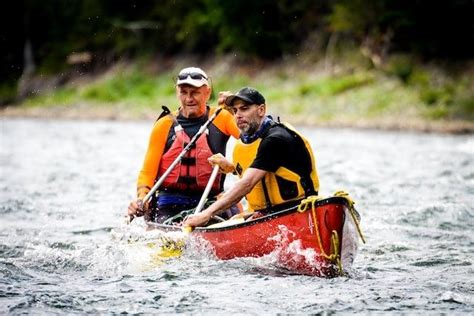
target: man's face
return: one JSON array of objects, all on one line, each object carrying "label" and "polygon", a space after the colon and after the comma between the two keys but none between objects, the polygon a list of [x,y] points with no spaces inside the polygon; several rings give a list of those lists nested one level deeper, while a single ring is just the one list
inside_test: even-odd
[{"label": "man's face", "polygon": [[200,87],[196,87],[189,85],[180,85],[176,87],[177,96],[180,102],[181,108],[181,112],[183,116],[189,118],[193,118],[200,117],[205,114],[206,110],[206,104],[210,97],[211,90],[209,86],[205,85]]},{"label": "man's face", "polygon": [[237,125],[241,133],[248,135],[253,135],[258,129],[265,114],[265,104],[259,105],[253,104],[249,104],[242,100],[238,99],[232,103],[232,108]]}]

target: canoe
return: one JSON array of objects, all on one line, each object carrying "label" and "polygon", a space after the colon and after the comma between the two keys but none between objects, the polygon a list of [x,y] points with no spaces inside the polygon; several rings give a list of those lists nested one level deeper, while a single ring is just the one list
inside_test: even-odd
[{"label": "canoe", "polygon": [[[294,203],[283,205],[269,213],[258,218],[247,220],[240,218],[233,219],[205,227],[197,227],[190,234],[195,244],[210,250],[218,259],[225,260],[243,257],[262,257],[268,255],[274,256],[279,267],[295,273],[331,277],[344,274],[344,270],[351,265],[357,252],[359,235],[364,242],[359,223],[359,216],[353,205],[354,204],[347,194],[337,194],[327,198],[322,198],[315,196]],[[155,228],[166,228],[162,224]]]}]

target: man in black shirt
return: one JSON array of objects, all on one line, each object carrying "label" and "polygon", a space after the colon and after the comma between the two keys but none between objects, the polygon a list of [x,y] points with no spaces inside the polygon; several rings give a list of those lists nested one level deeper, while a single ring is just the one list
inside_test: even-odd
[{"label": "man in black shirt", "polygon": [[218,164],[223,172],[236,172],[240,178],[220,199],[201,213],[188,217],[183,224],[187,226],[198,226],[205,225],[213,216],[218,214],[245,196],[247,200],[250,211],[270,211],[276,206],[289,202],[296,201],[311,195],[317,195],[319,188],[319,183],[313,153],[307,140],[294,130],[291,126],[274,121],[266,115],[266,108],[265,99],[256,89],[246,87],[233,94],[226,92],[220,94],[220,98],[225,98],[225,102],[232,110],[241,136],[234,149],[233,158],[233,164],[228,161],[221,155],[215,155],[208,159],[212,164]]}]

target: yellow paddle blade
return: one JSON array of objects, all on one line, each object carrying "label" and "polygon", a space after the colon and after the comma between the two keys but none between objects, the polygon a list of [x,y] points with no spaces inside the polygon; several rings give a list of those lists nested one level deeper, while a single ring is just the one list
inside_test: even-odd
[{"label": "yellow paddle blade", "polygon": [[162,247],[161,251],[152,255],[152,258],[156,258],[158,257],[163,259],[168,258],[179,257],[183,253],[182,249],[172,249],[164,248]]},{"label": "yellow paddle blade", "polygon": [[185,244],[183,240],[175,240],[168,238],[162,238],[156,242],[150,242],[145,245],[153,250],[152,254],[150,255],[151,263],[157,265],[161,265],[165,260],[181,256],[184,250]]}]

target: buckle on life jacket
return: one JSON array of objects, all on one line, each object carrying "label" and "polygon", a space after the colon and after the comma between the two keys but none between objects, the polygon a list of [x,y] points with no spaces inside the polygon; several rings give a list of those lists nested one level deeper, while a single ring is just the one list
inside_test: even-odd
[{"label": "buckle on life jacket", "polygon": [[184,165],[196,165],[196,158],[194,157],[182,157],[181,159],[181,163]]}]

